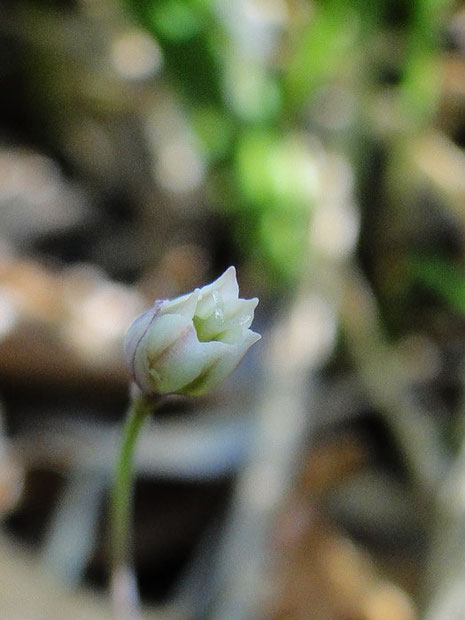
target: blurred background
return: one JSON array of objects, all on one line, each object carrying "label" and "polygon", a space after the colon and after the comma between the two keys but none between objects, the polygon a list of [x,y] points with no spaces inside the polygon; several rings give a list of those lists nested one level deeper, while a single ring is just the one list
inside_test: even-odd
[{"label": "blurred background", "polygon": [[140,444],[135,503],[135,570],[145,618],[236,620],[464,620],[465,609],[465,4],[448,0],[156,0],[3,0],[0,10],[0,478],[0,617],[9,619],[108,618],[107,496],[129,387],[120,347],[126,326],[156,298],[172,297],[207,283],[235,263],[243,297],[260,296],[254,328],[264,335],[232,377],[215,393],[199,399],[172,399],[149,424]]}]

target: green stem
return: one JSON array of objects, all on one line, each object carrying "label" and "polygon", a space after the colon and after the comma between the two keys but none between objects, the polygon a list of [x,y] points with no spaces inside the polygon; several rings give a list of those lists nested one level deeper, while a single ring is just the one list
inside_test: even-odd
[{"label": "green stem", "polygon": [[122,436],[122,440],[111,497],[111,535],[110,539],[112,571],[114,576],[119,569],[128,567],[130,559],[130,553],[132,510],[133,478],[133,465],[136,442],[140,431],[147,417],[158,407],[160,402],[159,398],[140,395],[134,397],[129,408]]}]

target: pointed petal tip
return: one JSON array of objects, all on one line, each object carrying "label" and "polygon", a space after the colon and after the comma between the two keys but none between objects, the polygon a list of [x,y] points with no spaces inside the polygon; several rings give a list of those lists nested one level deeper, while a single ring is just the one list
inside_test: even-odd
[{"label": "pointed petal tip", "polygon": [[253,330],[248,330],[248,336],[247,340],[250,345],[248,346],[252,346],[255,342],[259,341],[262,337],[262,335],[257,332],[251,331]]},{"label": "pointed petal tip", "polygon": [[234,266],[230,266],[217,278],[216,283],[230,282],[236,284],[237,284],[236,269]]},{"label": "pointed petal tip", "polygon": [[180,314],[191,319],[194,316],[198,302],[201,297],[201,290],[198,288],[191,292],[166,302],[163,314]]}]

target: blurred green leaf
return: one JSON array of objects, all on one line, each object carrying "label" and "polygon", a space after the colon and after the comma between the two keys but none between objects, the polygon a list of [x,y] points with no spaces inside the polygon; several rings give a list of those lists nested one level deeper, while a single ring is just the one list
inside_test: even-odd
[{"label": "blurred green leaf", "polygon": [[421,123],[431,117],[435,110],[440,97],[441,85],[440,67],[438,53],[441,33],[444,27],[446,15],[446,10],[450,5],[452,0],[418,0],[410,6],[413,12],[410,30],[407,36],[407,52],[401,91],[406,111],[414,123]]},{"label": "blurred green leaf", "polygon": [[193,7],[181,0],[158,0],[158,2],[152,2],[150,6],[150,11],[149,15],[154,27],[162,37],[174,42],[178,42],[190,39],[194,36],[199,34],[203,28],[200,14],[196,13]]},{"label": "blurred green leaf", "polygon": [[220,107],[210,106],[200,106],[194,109],[191,116],[192,124],[197,136],[205,150],[208,157],[212,160],[216,160],[226,156],[230,148],[234,130],[234,125],[231,119]]},{"label": "blurred green leaf", "polygon": [[313,156],[305,141],[297,134],[282,134],[275,132],[262,130],[244,132],[239,141],[236,153],[236,162],[237,182],[246,200],[238,205],[243,212],[242,221],[246,220],[248,214],[249,228],[256,228],[258,232],[253,241],[258,246],[253,249],[256,256],[259,248],[268,265],[278,278],[287,282],[297,277],[307,265],[309,248],[309,230],[311,213],[317,190],[317,170]]},{"label": "blurred green leaf", "polygon": [[292,107],[299,106],[305,103],[313,92],[320,86],[332,78],[335,72],[343,67],[347,58],[347,52],[357,41],[360,25],[360,16],[354,9],[354,3],[336,0],[320,3],[314,7],[316,14],[310,16],[307,23],[294,36],[294,50],[291,43],[291,57],[285,78],[286,97]]},{"label": "blurred green leaf", "polygon": [[456,312],[461,315],[465,315],[465,269],[459,268],[456,264],[449,260],[439,257],[415,257],[410,259],[409,263],[413,279],[419,282],[436,293]]},{"label": "blurred green leaf", "polygon": [[256,131],[245,132],[239,141],[236,154],[236,166],[238,182],[243,193],[251,204],[268,210],[276,208],[294,212],[309,209],[315,196],[317,179],[316,167],[311,154],[304,143],[295,136],[291,135],[282,136],[271,131]]}]

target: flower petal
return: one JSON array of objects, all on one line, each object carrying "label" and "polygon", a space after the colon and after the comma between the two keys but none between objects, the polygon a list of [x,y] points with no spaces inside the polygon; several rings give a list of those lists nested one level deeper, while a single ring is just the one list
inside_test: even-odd
[{"label": "flower petal", "polygon": [[153,307],[135,319],[126,332],[123,346],[126,365],[132,375],[137,384],[139,382],[135,374],[138,374],[135,363],[137,350],[141,344],[141,342],[153,322],[159,315],[164,302],[162,301],[156,301]]},{"label": "flower petal", "polygon": [[216,358],[211,366],[205,367],[204,372],[192,383],[185,388],[184,392],[194,395],[200,395],[209,391],[216,387],[235,369],[251,346],[261,338],[261,334],[248,330],[242,342],[236,344],[214,343],[200,343],[203,344],[223,344],[224,348],[221,355]]},{"label": "flower petal", "polygon": [[235,268],[231,266],[216,280],[212,283],[200,289],[201,296],[198,303],[196,313],[197,316],[204,319],[211,315],[215,315],[218,317],[224,315],[225,308],[237,301],[239,292]]},{"label": "flower petal", "polygon": [[189,319],[192,319],[196,311],[198,301],[201,295],[200,289],[197,288],[192,292],[174,299],[165,301],[161,314],[179,314]]},{"label": "flower petal", "polygon": [[[159,393],[182,392],[193,394],[186,388],[200,377],[224,355],[229,345],[219,342],[209,342],[203,343],[199,342],[194,329],[185,335],[184,342],[177,341],[165,351],[163,358],[158,361],[156,368],[151,372]],[[188,348],[189,353],[185,355]]]},{"label": "flower petal", "polygon": [[254,315],[254,311],[258,303],[258,299],[254,298],[249,300],[238,299],[226,309],[223,315],[219,316],[213,314],[205,319],[194,317],[194,324],[197,330],[200,341],[218,340],[224,342],[234,342],[241,338],[241,336],[250,326],[253,320]]}]

